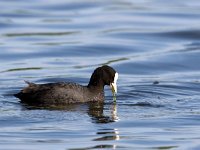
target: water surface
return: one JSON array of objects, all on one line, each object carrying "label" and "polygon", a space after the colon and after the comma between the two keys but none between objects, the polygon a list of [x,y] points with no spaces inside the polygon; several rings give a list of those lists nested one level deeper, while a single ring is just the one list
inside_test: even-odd
[{"label": "water surface", "polygon": [[[4,150],[67,149],[186,149],[200,149],[200,61],[200,4],[198,0],[183,1],[176,0],[172,1],[152,0],[133,1],[129,0],[94,1],[86,0],[66,1],[62,0],[54,1],[37,0],[33,1],[20,0],[16,1],[10,0],[1,0],[0,5],[0,64],[0,149]],[[98,104],[83,104],[68,106],[61,108],[34,108],[20,103],[12,94],[17,92],[25,85],[24,80],[39,83],[57,82],[61,81],[74,82],[86,85],[94,69],[105,64],[110,65],[116,69],[119,73],[117,103],[113,103],[110,89],[105,87],[106,97],[104,105]]]}]

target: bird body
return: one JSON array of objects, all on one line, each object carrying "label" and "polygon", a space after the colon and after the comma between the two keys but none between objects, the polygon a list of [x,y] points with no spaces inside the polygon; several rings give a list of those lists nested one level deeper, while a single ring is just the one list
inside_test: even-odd
[{"label": "bird body", "polygon": [[32,104],[36,103],[43,104],[63,104],[74,103],[83,102],[96,101],[103,100],[104,98],[104,92],[101,91],[92,93],[92,89],[88,89],[88,87],[87,86],[83,86],[76,83],[59,82],[61,83],[57,83],[39,84],[29,83],[29,86],[23,89],[20,93],[14,95],[19,98],[20,98],[22,102],[27,102]]},{"label": "bird body", "polygon": [[[87,86],[83,86],[79,84],[75,83],[71,83],[63,82],[56,83],[38,84],[27,82],[28,86],[23,89],[18,93],[14,95],[15,97],[19,98],[22,102],[30,104],[52,105],[63,105],[73,103],[81,103],[95,101],[103,101],[104,99],[104,86],[107,85],[116,85],[116,71],[112,68],[108,66],[104,66],[97,68],[93,73],[89,83]],[[110,86],[113,88],[115,87]],[[118,74],[117,77],[118,79]]]}]

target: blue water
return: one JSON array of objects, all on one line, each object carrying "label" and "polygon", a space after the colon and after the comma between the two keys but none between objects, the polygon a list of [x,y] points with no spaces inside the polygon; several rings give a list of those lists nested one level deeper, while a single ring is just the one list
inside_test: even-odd
[{"label": "blue water", "polygon": [[[88,0],[65,1],[61,0],[52,1],[40,0],[29,1],[24,0],[0,0],[0,7],[0,126],[0,150],[12,150],[59,149],[63,150],[68,149],[150,149],[200,150],[200,144],[200,16],[200,0],[175,0],[171,1],[157,0],[113,0],[109,1],[101,0],[92,1]],[[83,104],[68,106],[61,108],[32,108],[22,104],[13,95],[25,86],[24,80],[39,83],[66,81],[75,82],[86,85],[94,69],[104,64],[110,65],[119,72],[117,103],[113,104],[111,90],[107,86],[105,90],[106,97],[104,105],[95,105]]]}]

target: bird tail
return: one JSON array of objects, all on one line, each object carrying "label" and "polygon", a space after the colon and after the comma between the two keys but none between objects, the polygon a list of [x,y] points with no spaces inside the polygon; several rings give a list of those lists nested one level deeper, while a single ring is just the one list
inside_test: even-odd
[{"label": "bird tail", "polygon": [[26,80],[23,81],[28,84],[30,86],[34,86],[35,84]]}]

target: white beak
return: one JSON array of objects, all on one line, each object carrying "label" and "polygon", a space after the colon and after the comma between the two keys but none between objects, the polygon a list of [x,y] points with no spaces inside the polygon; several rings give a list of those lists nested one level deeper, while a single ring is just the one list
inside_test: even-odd
[{"label": "white beak", "polygon": [[111,90],[112,88],[112,93],[115,94],[117,93],[117,84],[116,84],[118,77],[118,73],[116,71],[113,83],[110,84]]}]

